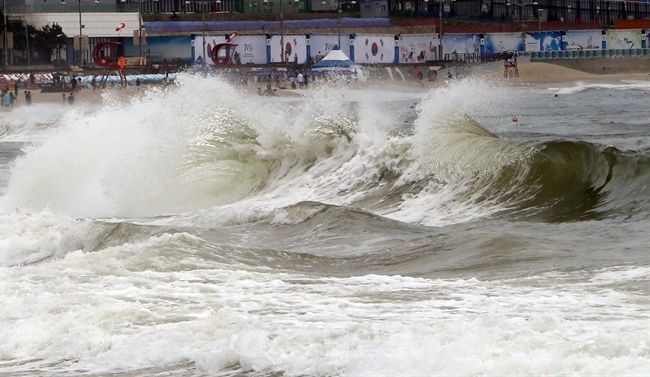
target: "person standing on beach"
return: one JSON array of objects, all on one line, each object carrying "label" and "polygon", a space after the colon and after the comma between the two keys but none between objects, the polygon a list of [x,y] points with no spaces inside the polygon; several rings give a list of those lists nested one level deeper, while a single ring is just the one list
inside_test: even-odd
[{"label": "person standing on beach", "polygon": [[34,85],[35,83],[35,77],[32,71],[30,71],[29,78],[31,85]]},{"label": "person standing on beach", "polygon": [[10,97],[7,91],[6,90],[2,92],[2,106],[5,107],[9,107],[10,105]]},{"label": "person standing on beach", "polygon": [[303,88],[304,84],[304,74],[303,76],[302,72],[299,72],[297,76],[297,80],[299,88]]},{"label": "person standing on beach", "polygon": [[62,100],[63,104],[67,104],[65,103],[67,102],[65,93],[62,93]]},{"label": "person standing on beach", "polygon": [[32,98],[31,91],[27,90],[29,91],[25,91],[25,99],[26,103],[28,106],[31,105]]},{"label": "person standing on beach", "polygon": [[70,105],[74,105],[75,98],[74,97],[73,93],[70,93],[67,99],[67,101]]},{"label": "person standing on beach", "polygon": [[72,77],[71,80],[71,88],[73,92],[76,92],[77,86],[77,81],[75,77]]},{"label": "person standing on beach", "polygon": [[141,91],[140,90],[141,83],[140,78],[136,78],[136,85],[137,91]]},{"label": "person standing on beach", "polygon": [[93,92],[96,90],[97,86],[96,77],[98,76],[94,75],[91,81],[92,86],[93,90]]}]

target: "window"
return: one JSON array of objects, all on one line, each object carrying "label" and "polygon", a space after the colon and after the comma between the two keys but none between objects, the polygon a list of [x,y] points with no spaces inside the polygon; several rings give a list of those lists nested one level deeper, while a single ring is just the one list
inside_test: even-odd
[{"label": "window", "polygon": [[386,5],[381,5],[381,11],[386,11]]}]

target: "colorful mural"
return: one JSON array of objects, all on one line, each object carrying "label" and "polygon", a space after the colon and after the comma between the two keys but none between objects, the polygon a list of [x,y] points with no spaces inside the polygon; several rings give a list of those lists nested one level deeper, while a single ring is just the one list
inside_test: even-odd
[{"label": "colorful mural", "polygon": [[399,40],[399,63],[421,63],[430,60],[438,60],[438,54],[439,40],[437,35],[402,35]]},{"label": "colorful mural", "polygon": [[270,40],[271,54],[271,62],[281,62],[282,47],[281,40],[283,40],[285,47],[284,51],[285,55],[285,61],[291,62],[296,61],[300,64],[304,64],[307,60],[306,39],[306,35],[284,35],[283,39],[280,35],[272,35]]},{"label": "colorful mural", "polygon": [[546,32],[541,32],[527,33],[525,39],[526,43],[526,47],[525,51],[558,51],[562,49],[561,46],[562,36],[559,31],[550,31]]},{"label": "colorful mural", "polygon": [[395,56],[395,44],[394,35],[368,35],[360,34],[355,36],[354,41],[354,61],[358,63],[393,63]]},{"label": "colorful mural", "polygon": [[443,54],[452,54],[475,53],[480,53],[480,39],[478,34],[444,34],[442,39],[443,49]]},{"label": "colorful mural", "polygon": [[[522,34],[517,32],[518,33],[491,33],[485,35],[485,53],[494,53],[508,51],[522,51],[525,40],[522,36]],[[539,47],[537,47],[537,51],[539,51]]]},{"label": "colorful mural", "polygon": [[[166,60],[181,58],[183,63],[188,64],[192,62],[192,53],[191,40],[190,36],[158,36],[156,37],[146,37],[147,45],[143,46],[143,54],[147,54],[149,61],[156,64],[161,63]],[[140,50],[139,46],[134,46],[133,42],[133,38],[124,38],[125,55],[130,56],[138,56]]]},{"label": "colorful mural", "polygon": [[641,30],[608,30],[606,36],[606,49],[625,49],[640,48],[642,47],[641,40]]},{"label": "colorful mural", "polygon": [[566,32],[566,50],[577,50],[598,49],[602,49],[602,30],[571,30]]},{"label": "colorful mural", "polygon": [[[338,45],[338,35],[333,35],[329,34],[325,35],[313,35],[312,33],[310,40],[310,49],[312,57],[316,57],[320,53],[321,56],[325,56]],[[341,49],[348,57],[350,54],[350,40],[348,34],[343,34],[345,35],[341,35]]]}]

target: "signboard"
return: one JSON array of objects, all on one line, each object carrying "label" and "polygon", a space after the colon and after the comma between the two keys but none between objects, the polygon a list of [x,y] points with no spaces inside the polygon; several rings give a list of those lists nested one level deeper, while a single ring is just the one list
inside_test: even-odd
[{"label": "signboard", "polygon": [[[89,40],[88,36],[84,35],[83,35],[81,39],[81,51],[85,51],[89,50]],[[73,39],[73,47],[74,51],[80,51],[79,36],[74,36]]]},{"label": "signboard", "polygon": [[134,30],[133,33],[133,42],[134,46],[139,46],[140,40],[142,41],[142,45],[145,46],[147,45],[146,34],[146,30],[141,30],[141,36],[138,35],[138,30]]},{"label": "signboard", "polygon": [[[8,32],[7,35],[7,49],[12,49],[14,48],[13,39],[13,32]],[[5,39],[4,34],[0,34],[2,37],[2,39],[0,41],[0,48],[4,49],[4,43]]]},{"label": "signboard", "polygon": [[124,57],[124,65],[127,66],[142,66],[146,65],[146,57],[142,56],[143,57]]}]

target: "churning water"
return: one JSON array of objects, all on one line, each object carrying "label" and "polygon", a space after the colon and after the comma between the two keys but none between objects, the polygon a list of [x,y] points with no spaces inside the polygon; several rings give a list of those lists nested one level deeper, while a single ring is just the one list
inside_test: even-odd
[{"label": "churning water", "polygon": [[71,107],[41,104],[0,114],[0,246],[1,302],[0,371],[3,375],[252,376],[542,375],[648,375],[650,302],[650,82],[517,86],[467,79],[428,91],[393,85],[352,89],[336,87],[305,91],[305,98],[271,98],[243,93],[220,79],[185,75],[174,90],[152,89],[128,100],[106,93],[102,105]]}]

